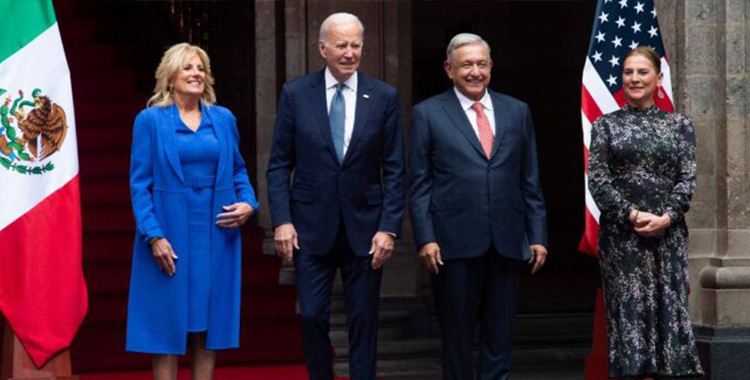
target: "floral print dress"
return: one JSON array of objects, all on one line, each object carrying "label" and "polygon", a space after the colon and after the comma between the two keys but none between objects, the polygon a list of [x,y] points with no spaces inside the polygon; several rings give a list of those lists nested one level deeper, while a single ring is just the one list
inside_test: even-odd
[{"label": "floral print dress", "polygon": [[[600,211],[599,253],[608,321],[609,377],[621,379],[636,378],[647,375],[657,378],[675,378],[699,377],[702,373],[687,307],[687,226],[684,219],[696,182],[695,137],[691,121],[683,115],[669,113],[652,106],[642,109],[626,105],[622,109],[598,118],[592,128],[588,171],[590,191]],[[659,237],[643,237],[637,234],[628,218],[633,209],[658,215],[669,214],[673,222]]]}]

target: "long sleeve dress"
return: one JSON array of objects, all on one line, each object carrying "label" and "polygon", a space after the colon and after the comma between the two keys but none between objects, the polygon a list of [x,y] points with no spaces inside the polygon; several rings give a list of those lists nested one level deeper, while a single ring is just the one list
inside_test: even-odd
[{"label": "long sleeve dress", "polygon": [[[609,378],[627,378],[649,375],[660,378],[701,376],[702,372],[687,308],[687,244],[688,232],[684,217],[696,184],[695,137],[691,121],[683,115],[667,113],[653,106],[641,110],[626,104],[621,110],[600,117],[594,122],[589,158],[589,188],[600,211],[599,251],[608,322]],[[670,214],[672,223],[659,237],[644,237],[637,234],[628,218],[632,209],[657,215]]]},{"label": "long sleeve dress", "polygon": [[[187,346],[187,335],[191,332],[206,332],[206,349],[214,350],[239,347],[241,275],[241,238],[239,228],[218,228],[216,215],[225,211],[221,207],[243,201],[257,210],[259,206],[249,181],[244,161],[239,151],[239,136],[235,118],[229,110],[221,106],[201,104],[202,122],[197,131],[190,131],[181,121],[175,104],[164,107],[150,107],[139,113],[134,124],[130,174],[131,200],[136,223],[128,309],[126,350],[136,352],[166,354],[185,354]],[[156,265],[148,241],[155,236],[167,238],[177,256],[175,276],[169,276]]]},{"label": "long sleeve dress", "polygon": [[183,171],[185,181],[189,188],[187,191],[188,237],[190,244],[190,259],[186,268],[188,280],[188,332],[202,332],[208,329],[211,275],[210,270],[212,252],[210,242],[211,236],[213,187],[219,158],[219,143],[209,119],[203,118],[197,130],[192,132],[177,116],[175,129],[177,140],[177,149]]}]

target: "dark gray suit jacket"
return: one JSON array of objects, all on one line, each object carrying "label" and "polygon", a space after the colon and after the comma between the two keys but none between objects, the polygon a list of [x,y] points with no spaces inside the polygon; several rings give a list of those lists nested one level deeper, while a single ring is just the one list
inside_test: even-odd
[{"label": "dark gray suit jacket", "polygon": [[535,136],[529,108],[524,102],[490,90],[496,124],[496,133],[491,155],[488,159],[453,89],[445,92],[414,106],[410,142],[410,209],[416,243],[420,247],[429,242],[438,242],[443,259],[466,258],[481,256],[493,246],[503,256],[517,259],[528,258],[528,244],[548,245],[546,210],[538,175]]}]

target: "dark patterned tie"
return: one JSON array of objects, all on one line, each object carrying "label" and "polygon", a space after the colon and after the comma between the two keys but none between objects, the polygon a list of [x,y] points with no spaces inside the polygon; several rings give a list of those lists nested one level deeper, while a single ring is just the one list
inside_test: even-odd
[{"label": "dark patterned tie", "polygon": [[343,150],[344,146],[345,122],[346,109],[342,90],[345,84],[339,83],[336,86],[336,92],[331,103],[329,113],[329,122],[331,130],[334,147],[340,164],[343,160],[344,154]]}]

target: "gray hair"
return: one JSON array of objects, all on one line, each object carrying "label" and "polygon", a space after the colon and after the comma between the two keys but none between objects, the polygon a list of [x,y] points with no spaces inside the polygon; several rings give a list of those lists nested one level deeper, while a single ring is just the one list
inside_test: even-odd
[{"label": "gray hair", "polygon": [[476,44],[480,43],[484,45],[489,58],[491,51],[489,44],[483,39],[479,36],[475,34],[469,33],[460,33],[453,37],[449,43],[446,52],[446,59],[450,62],[452,62],[452,53],[459,48],[468,45]]},{"label": "gray hair", "polygon": [[327,42],[328,32],[331,26],[335,24],[355,24],[359,26],[362,35],[364,36],[364,27],[358,17],[352,14],[348,13],[341,12],[332,14],[325,19],[321,24],[319,34],[319,39],[323,41]]}]

